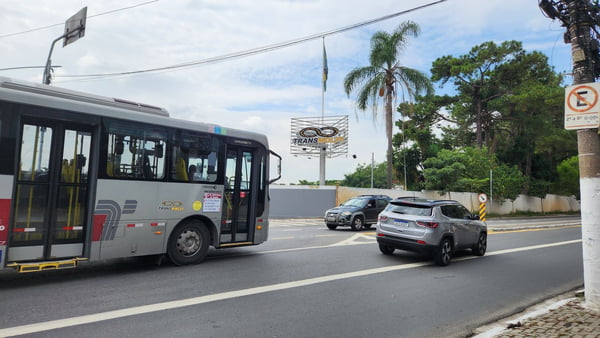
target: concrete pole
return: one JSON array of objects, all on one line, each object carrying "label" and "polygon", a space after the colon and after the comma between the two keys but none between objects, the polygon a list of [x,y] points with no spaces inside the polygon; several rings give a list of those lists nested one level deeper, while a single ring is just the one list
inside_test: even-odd
[{"label": "concrete pole", "polygon": [[[598,129],[582,129],[577,131],[580,178],[582,233],[583,261],[585,293],[585,306],[600,313],[600,145]],[[586,11],[585,5],[591,5],[588,0],[584,2],[580,0],[565,0],[568,7],[570,22],[568,30],[571,41],[574,85],[595,82],[595,75],[592,62],[593,56],[590,46],[591,36],[590,31],[593,24],[589,20]]]},{"label": "concrete pole", "polygon": [[[325,75],[326,63],[325,47],[324,40],[325,36],[322,37],[323,49],[323,56],[322,67],[323,71],[322,86],[322,110],[321,123],[321,127],[323,127],[324,119],[324,108],[326,81]],[[325,146],[320,146],[320,162],[319,173],[320,181],[319,186],[325,186],[326,178],[325,180],[326,170],[326,150]]]},{"label": "concrete pole", "polygon": [[320,151],[320,186],[325,186],[325,182],[326,154],[326,148],[323,146],[321,146]]}]

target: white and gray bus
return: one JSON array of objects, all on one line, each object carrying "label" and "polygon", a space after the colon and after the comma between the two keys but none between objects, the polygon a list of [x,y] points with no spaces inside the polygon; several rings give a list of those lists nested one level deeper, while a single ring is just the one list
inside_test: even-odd
[{"label": "white and gray bus", "polygon": [[[0,77],[0,268],[12,267],[21,272],[74,267],[82,260],[90,261],[132,256],[165,255],[176,265],[196,263],[204,259],[210,246],[221,248],[259,244],[268,239],[269,184],[280,178],[281,157],[269,150],[267,139],[265,135],[208,124],[187,121],[171,118],[165,109],[123,100],[103,97]],[[269,169],[271,160],[278,176],[270,180]]]}]

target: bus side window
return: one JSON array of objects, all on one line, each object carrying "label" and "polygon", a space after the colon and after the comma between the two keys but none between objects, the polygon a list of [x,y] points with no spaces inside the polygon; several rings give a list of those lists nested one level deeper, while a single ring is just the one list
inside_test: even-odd
[{"label": "bus side window", "polygon": [[[181,131],[175,137],[173,144],[172,155],[171,178],[176,181],[197,182],[208,182],[213,183],[217,181],[218,173],[218,153],[221,142],[219,138],[214,135],[187,131]],[[195,169],[192,174],[191,168]]]},{"label": "bus side window", "polygon": [[164,149],[166,142],[166,132],[162,127],[131,125],[128,122],[106,119],[105,123],[108,136],[107,140],[106,175],[109,177],[130,179],[161,180],[164,178],[164,168],[165,164],[164,153]]}]

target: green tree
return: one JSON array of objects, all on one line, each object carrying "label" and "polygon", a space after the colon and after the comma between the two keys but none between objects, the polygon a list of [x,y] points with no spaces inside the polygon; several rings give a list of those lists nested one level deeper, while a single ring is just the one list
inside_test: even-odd
[{"label": "green tree", "polygon": [[370,66],[358,67],[347,74],[344,80],[344,90],[348,96],[359,86],[356,102],[356,107],[364,112],[368,106],[372,106],[375,120],[378,109],[378,103],[381,97],[384,104],[386,134],[388,142],[387,149],[387,188],[392,188],[393,172],[393,148],[392,141],[394,121],[393,115],[394,111],[393,104],[401,92],[403,97],[412,97],[423,92],[430,94],[434,91],[428,78],[419,71],[402,65],[398,59],[399,55],[405,47],[409,36],[418,37],[419,27],[415,22],[407,21],[400,24],[392,34],[382,31],[376,32],[371,39]]},{"label": "green tree", "polygon": [[[343,179],[339,185],[351,187],[371,188],[371,164],[359,164],[354,172],[350,174],[345,174]],[[377,164],[373,167],[373,188],[386,188],[386,162]]]},{"label": "green tree", "polygon": [[441,121],[450,121],[440,110],[454,100],[452,97],[444,96],[428,95],[430,96],[417,96],[414,103],[410,102],[403,102],[398,106],[397,111],[402,115],[403,119],[396,122],[396,126],[401,130],[393,136],[394,156],[394,164],[396,171],[403,178],[399,181],[404,183],[404,175],[406,172],[406,190],[418,190],[422,188],[422,173],[423,167],[422,162],[431,157],[436,156],[440,149],[451,149],[451,145],[439,138],[434,133],[434,128],[440,126]]},{"label": "green tree", "polygon": [[[417,146],[413,144],[410,148],[403,148],[395,147],[400,150],[395,151],[394,156],[395,169],[400,177],[400,182],[404,187],[405,190],[411,190],[413,191],[422,189],[422,180],[423,182],[422,167],[423,155]],[[406,180],[403,178],[406,173]],[[404,182],[406,182],[406,186],[404,186]]]},{"label": "green tree", "polygon": [[[437,156],[427,159],[424,163],[424,188],[430,190],[436,190],[442,193],[451,191],[462,192],[481,192],[494,195],[497,199],[514,199],[519,195],[520,190],[526,179],[520,172],[517,167],[499,163],[494,155],[489,153],[485,148],[481,149],[469,147],[455,150],[440,150]],[[493,191],[490,191],[490,169],[493,173]]]},{"label": "green tree", "polygon": [[557,167],[558,179],[554,187],[554,191],[558,194],[569,196],[572,195],[576,196],[576,198],[580,199],[580,182],[579,165],[578,156],[576,155],[562,161]]},{"label": "green tree", "polygon": [[490,122],[493,121],[493,111],[487,108],[490,101],[505,94],[507,89],[498,85],[496,74],[499,66],[514,59],[523,52],[520,41],[506,41],[498,46],[492,41],[473,47],[469,53],[460,57],[446,56],[436,59],[431,67],[432,81],[439,81],[443,84],[451,80],[458,91],[462,102],[454,107],[453,114],[464,124],[475,124],[475,142],[481,148],[484,144],[484,133],[489,127]]},{"label": "green tree", "polygon": [[564,90],[561,84],[562,78],[548,63],[547,57],[539,52],[527,52],[522,49],[522,43],[515,41],[507,41],[498,45],[493,42],[487,42],[472,48],[468,54],[457,57],[445,56],[436,60],[432,66],[432,80],[445,84],[450,81],[454,84],[457,94],[451,99],[426,102],[430,107],[427,111],[431,117],[448,115],[443,119],[450,123],[450,127],[443,128],[443,143],[450,143],[453,148],[468,146],[474,143],[479,147],[487,147],[491,153],[495,154],[500,162],[505,163],[510,167],[516,165],[524,176],[529,179],[522,185],[522,193],[538,195],[548,191],[557,177],[556,170],[558,163],[576,152],[576,134],[566,131],[563,126]]},{"label": "green tree", "polygon": [[[299,180],[297,185],[303,185],[316,186],[320,185],[320,182],[318,181],[310,181],[302,179],[300,180]],[[326,180],[324,185],[333,186],[337,185],[341,182],[338,180]],[[295,185],[297,184],[291,183],[291,185]]]},{"label": "green tree", "polygon": [[[530,195],[543,194],[549,187],[551,181],[555,180],[557,163],[576,152],[576,142],[575,133],[569,133],[564,130],[564,89],[561,85],[562,77],[554,72],[545,55],[536,51],[529,53],[522,53],[513,61],[500,66],[498,76],[502,86],[509,88],[508,93],[490,103],[489,107],[498,112],[493,129],[493,151],[497,151],[499,159],[507,163],[517,165],[523,174],[531,179],[522,192]],[[531,188],[538,192],[534,193],[530,192]]]}]

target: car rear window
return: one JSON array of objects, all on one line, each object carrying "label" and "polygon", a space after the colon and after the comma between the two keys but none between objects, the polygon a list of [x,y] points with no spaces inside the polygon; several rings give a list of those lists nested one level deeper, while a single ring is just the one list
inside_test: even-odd
[{"label": "car rear window", "polygon": [[406,214],[420,216],[432,216],[432,208],[428,206],[412,204],[408,203],[391,202],[386,209],[386,211],[402,214]]}]

